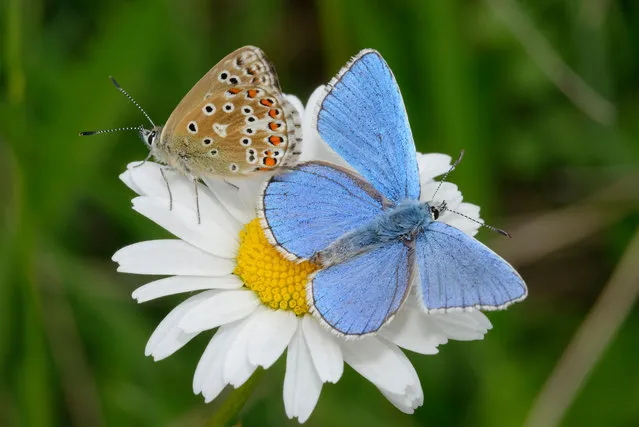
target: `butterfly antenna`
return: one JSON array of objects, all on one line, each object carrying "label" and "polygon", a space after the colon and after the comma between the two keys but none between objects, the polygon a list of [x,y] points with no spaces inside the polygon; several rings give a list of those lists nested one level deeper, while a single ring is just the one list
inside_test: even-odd
[{"label": "butterfly antenna", "polygon": [[154,123],[146,112],[129,93],[120,86],[115,79],[111,76],[109,76],[110,79],[116,88],[128,98],[130,102],[132,102],[142,113],[150,123],[151,123],[152,127],[156,127]]},{"label": "butterfly antenna", "polygon": [[457,166],[461,161],[463,157],[464,153],[464,150],[461,150],[460,154],[456,161],[452,164],[448,171],[444,174],[443,178],[439,181],[439,184],[436,189],[431,198],[432,201],[441,187],[444,181],[445,182],[447,177]]},{"label": "butterfly antenna", "polygon": [[446,210],[453,213],[465,218],[478,224],[483,227],[487,228],[492,231],[496,232],[506,237],[510,238],[512,237],[509,233],[504,230],[498,228],[484,223],[474,218],[468,216],[457,211],[456,211],[446,208]]},{"label": "butterfly antenna", "polygon": [[86,131],[80,132],[80,136],[85,136],[109,133],[122,131],[135,130],[139,131],[144,127],[140,125],[141,126],[131,127],[125,127],[110,129],[102,130],[90,131]]}]

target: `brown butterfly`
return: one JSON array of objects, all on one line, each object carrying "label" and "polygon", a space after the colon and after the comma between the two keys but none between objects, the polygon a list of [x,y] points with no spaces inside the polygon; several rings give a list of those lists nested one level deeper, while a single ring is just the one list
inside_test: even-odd
[{"label": "brown butterfly", "polygon": [[274,67],[260,48],[246,45],[229,54],[206,73],[177,105],[164,126],[155,126],[150,118],[133,98],[112,79],[117,88],[129,98],[143,113],[152,125],[151,129],[137,127],[85,132],[80,133],[86,135],[132,129],[138,130],[141,138],[150,150],[150,156],[191,178],[195,181],[216,176],[226,177],[245,176],[261,171],[272,171],[278,167],[290,165],[300,155],[299,146],[302,140],[299,112],[283,97]]},{"label": "brown butterfly", "polygon": [[248,175],[258,171],[269,170],[292,163],[300,153],[296,149],[301,139],[300,119],[297,110],[283,97],[275,70],[261,49],[249,45],[231,53],[214,66],[186,95],[171,114],[165,126],[140,130],[140,135],[156,159],[189,176],[196,178],[205,178],[213,175],[222,176]]}]

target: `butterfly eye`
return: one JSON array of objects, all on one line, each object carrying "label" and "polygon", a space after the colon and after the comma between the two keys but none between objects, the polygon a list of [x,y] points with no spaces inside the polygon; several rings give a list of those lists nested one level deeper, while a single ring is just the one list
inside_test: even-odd
[{"label": "butterfly eye", "polygon": [[430,210],[434,220],[436,220],[439,218],[440,214],[440,213],[439,209],[435,207],[431,207]]},{"label": "butterfly eye", "polygon": [[222,82],[226,81],[228,79],[229,75],[230,74],[226,71],[222,71],[218,76],[218,80]]},{"label": "butterfly eye", "polygon": [[156,132],[155,131],[148,133],[147,142],[148,146],[152,146],[156,136]]}]

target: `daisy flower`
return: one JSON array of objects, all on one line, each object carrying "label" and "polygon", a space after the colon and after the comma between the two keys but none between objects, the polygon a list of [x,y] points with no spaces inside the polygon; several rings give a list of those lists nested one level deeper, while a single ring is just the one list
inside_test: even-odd
[{"label": "daisy flower", "polygon": [[[192,182],[178,173],[165,172],[173,197],[173,207],[169,211],[169,195],[158,164],[148,162],[131,164],[121,178],[138,196],[133,199],[133,209],[172,233],[176,239],[146,241],[130,245],[116,252],[112,259],[119,264],[118,271],[127,273],[170,276],[146,284],[134,291],[132,296],[140,303],[172,294],[189,293],[193,294],[175,307],[160,323],[150,337],[144,352],[158,361],[173,354],[200,333],[215,330],[195,370],[192,390],[209,402],[218,396],[227,385],[237,388],[246,382],[258,367],[268,369],[286,352],[286,367],[283,389],[285,413],[302,423],[308,419],[318,401],[324,382],[336,383],[341,377],[345,363],[377,387],[388,400],[403,412],[410,413],[423,403],[423,393],[417,373],[402,349],[432,356],[448,339],[463,340],[481,339],[492,325],[481,312],[425,314],[415,298],[409,298],[392,321],[373,336],[346,340],[322,327],[307,305],[306,286],[308,278],[318,267],[307,261],[299,263],[287,260],[267,241],[257,217],[257,198],[264,179],[235,181],[233,187],[226,182],[212,180],[199,187],[201,225],[196,220],[195,195]],[[438,183],[433,178],[449,170],[451,157],[441,154],[418,154],[423,201],[429,201]],[[303,118],[304,145],[302,158],[340,162],[309,125],[311,106]],[[444,182],[437,193],[437,201],[445,200],[452,209],[478,219],[479,207],[463,202],[456,185]],[[477,233],[478,224],[447,212],[439,218],[471,235]],[[312,107],[322,91],[319,87],[308,102]],[[301,113],[303,108],[298,99],[288,97]]]}]

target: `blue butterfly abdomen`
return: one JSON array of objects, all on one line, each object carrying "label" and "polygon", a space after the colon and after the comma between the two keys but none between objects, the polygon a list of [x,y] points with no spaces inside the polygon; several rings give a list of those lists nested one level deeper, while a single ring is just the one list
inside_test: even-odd
[{"label": "blue butterfly abdomen", "polygon": [[432,219],[429,205],[415,200],[405,200],[398,205],[385,211],[368,223],[357,229],[345,234],[317,254],[313,261],[325,267],[344,262],[358,255],[375,249],[389,243],[399,240],[411,241]]}]

